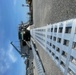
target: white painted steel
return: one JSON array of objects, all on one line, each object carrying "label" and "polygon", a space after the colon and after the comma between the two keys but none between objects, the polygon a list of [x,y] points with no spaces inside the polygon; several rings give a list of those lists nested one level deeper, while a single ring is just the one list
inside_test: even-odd
[{"label": "white painted steel", "polygon": [[[39,43],[42,48],[51,56],[52,56],[53,59],[57,65],[58,67],[59,65],[59,67],[62,71],[64,75],[69,75],[67,74],[72,75],[76,75],[76,64],[75,66],[76,62],[76,44],[75,43],[75,48],[73,48],[73,42],[76,42],[76,19],[73,19],[69,20],[53,24],[50,24],[46,26],[38,28],[32,29],[31,30],[31,35],[34,39],[35,40]],[[63,53],[62,55],[62,53],[63,50],[67,55],[66,57]],[[61,31],[63,32],[59,32],[60,28],[61,27],[62,27]],[[61,39],[59,43],[58,41],[58,37],[59,38]],[[73,58],[71,61],[71,55]],[[73,63],[72,64],[73,59],[75,62]],[[54,36],[56,39],[57,40],[54,40]],[[71,72],[73,74],[68,74]],[[59,50],[56,49],[59,48]]]}]

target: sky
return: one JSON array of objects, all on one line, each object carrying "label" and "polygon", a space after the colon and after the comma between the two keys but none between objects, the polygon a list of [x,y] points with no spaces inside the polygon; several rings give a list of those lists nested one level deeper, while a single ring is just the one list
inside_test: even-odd
[{"label": "sky", "polygon": [[18,40],[19,42],[18,38],[18,34],[17,36],[18,32],[18,24],[19,24],[22,22],[20,21],[27,22],[29,18],[28,17],[27,13],[28,11],[28,7],[22,7],[22,4],[26,4],[25,0],[0,0],[0,75],[25,75],[26,71],[25,69],[24,59],[22,58],[21,57],[16,51],[10,44],[11,41],[13,41],[15,45],[19,48],[19,45]]}]

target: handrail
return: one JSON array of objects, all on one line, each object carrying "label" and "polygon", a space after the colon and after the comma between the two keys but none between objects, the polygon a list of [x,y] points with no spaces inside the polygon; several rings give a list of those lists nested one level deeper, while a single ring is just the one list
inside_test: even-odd
[{"label": "handrail", "polygon": [[41,62],[38,56],[35,51],[35,49],[31,40],[31,45],[33,52],[35,63],[35,65],[36,63],[35,68],[37,68],[38,75],[45,75]]},{"label": "handrail", "polygon": [[[76,75],[76,65],[74,64],[76,61],[76,45],[75,47],[76,43],[76,19],[70,19],[72,20],[68,20],[61,22],[53,24],[50,24],[42,27],[36,28],[30,30],[31,34],[31,35],[36,42],[48,53],[51,58],[52,56],[52,58],[58,67],[60,68],[64,75],[67,75],[69,73],[69,69],[72,71],[73,75]],[[75,62],[72,62],[73,59]],[[71,57],[73,58],[71,61]],[[64,68],[63,66],[64,64]]]}]

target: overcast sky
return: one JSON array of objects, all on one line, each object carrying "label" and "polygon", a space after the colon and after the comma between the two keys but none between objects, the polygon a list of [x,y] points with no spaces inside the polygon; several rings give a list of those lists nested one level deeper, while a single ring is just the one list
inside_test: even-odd
[{"label": "overcast sky", "polygon": [[28,9],[29,8],[20,6],[24,3],[25,3],[25,0],[0,0],[0,75],[25,75],[25,68],[24,61],[20,56],[10,44],[11,41],[14,41],[14,43],[17,47],[18,46],[18,42],[15,41],[18,41],[17,32],[18,34],[18,25],[21,21],[26,22],[28,21],[28,17],[27,15]]}]

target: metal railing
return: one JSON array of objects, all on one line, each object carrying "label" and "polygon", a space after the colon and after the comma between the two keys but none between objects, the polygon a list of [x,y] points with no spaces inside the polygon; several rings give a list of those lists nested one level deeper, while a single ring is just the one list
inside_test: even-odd
[{"label": "metal railing", "polygon": [[33,42],[31,40],[31,45],[33,52],[35,63],[36,64],[35,67],[37,70],[38,75],[45,75],[41,62],[37,54],[33,45]]},{"label": "metal railing", "polygon": [[35,41],[39,43],[39,44],[52,58],[58,67],[60,68],[64,75],[76,75],[76,19],[73,19],[69,20],[53,24],[50,24],[46,26],[38,28],[35,28],[30,30],[31,34],[31,35],[34,39]]}]

